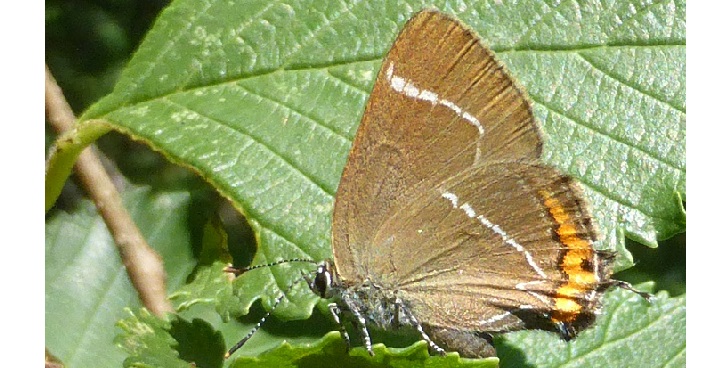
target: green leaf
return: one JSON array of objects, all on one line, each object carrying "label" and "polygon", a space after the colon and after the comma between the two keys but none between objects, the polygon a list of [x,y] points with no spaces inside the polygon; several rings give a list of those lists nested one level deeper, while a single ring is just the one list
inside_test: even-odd
[{"label": "green leaf", "polygon": [[[523,331],[505,335],[501,340],[497,350],[503,366],[512,367],[530,366],[539,368],[548,367],[674,367],[685,366],[686,344],[686,297],[669,298],[665,292],[661,292],[649,302],[631,292],[624,290],[614,290],[604,297],[604,310],[593,327],[583,332],[574,340],[567,343],[554,334],[541,331]],[[523,351],[517,350],[520,345]]]},{"label": "green leaf", "polygon": [[[547,136],[545,159],[583,182],[606,240],[599,246],[620,251],[619,268],[627,267],[633,260],[623,247],[626,234],[649,245],[684,230],[685,162],[685,1],[638,1],[634,0],[563,2],[553,6],[544,1],[468,1],[451,5],[436,0],[413,4],[372,1],[325,2],[319,1],[216,1],[176,0],[165,10],[121,76],[114,92],[83,113],[76,134],[81,135],[96,119],[153,147],[172,161],[193,169],[226,196],[246,217],[256,233],[258,248],[254,264],[297,257],[319,259],[330,257],[330,224],[333,196],[368,95],[381,60],[404,22],[416,11],[433,4],[465,21],[490,45],[528,91]],[[290,264],[246,273],[235,284],[238,301],[231,307],[245,314],[259,298],[267,309],[282,292],[286,297],[274,314],[286,319],[309,317],[317,298],[304,287],[289,288],[308,267]],[[48,177],[61,178],[51,164],[75,160],[67,155],[73,147],[50,157]],[[653,341],[635,341],[638,349],[652,349]],[[519,340],[516,346],[524,351],[532,347]],[[45,182],[51,187],[63,184],[61,179]]]},{"label": "green leaf", "polygon": [[289,368],[310,366],[311,367],[333,366],[340,367],[434,367],[463,367],[494,368],[498,366],[498,358],[474,359],[461,358],[455,353],[450,353],[447,357],[429,356],[427,343],[420,341],[404,349],[388,348],[381,344],[372,345],[376,356],[370,357],[364,348],[355,348],[349,351],[339,332],[332,332],[316,343],[303,347],[292,346],[286,343],[257,357],[242,357],[235,360],[229,367],[284,367]]},{"label": "green leaf", "polygon": [[[70,213],[63,212],[55,213],[46,225],[45,264],[45,342],[48,349],[68,366],[76,367],[119,366],[125,356],[113,343],[115,332],[114,325],[118,319],[125,316],[124,307],[140,307],[140,302],[123,266],[113,241],[103,221],[90,201],[84,200]],[[122,195],[124,203],[148,241],[163,258],[167,274],[166,284],[169,290],[173,290],[183,283],[194,265],[190,235],[186,229],[191,196],[185,192],[167,193],[154,193],[147,188],[138,188],[129,186]]]}]

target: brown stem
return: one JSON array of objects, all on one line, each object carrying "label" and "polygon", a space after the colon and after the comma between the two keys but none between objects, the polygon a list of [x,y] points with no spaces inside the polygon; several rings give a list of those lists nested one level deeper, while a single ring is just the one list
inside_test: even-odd
[{"label": "brown stem", "polygon": [[[124,206],[120,196],[91,145],[81,153],[74,166],[75,173],[81,184],[92,199],[112,234],[129,277],[145,307],[157,315],[172,311],[172,307],[166,297],[165,274],[161,257],[149,246]],[[46,113],[48,121],[60,134],[74,127],[75,117],[60,88],[46,65]]]}]

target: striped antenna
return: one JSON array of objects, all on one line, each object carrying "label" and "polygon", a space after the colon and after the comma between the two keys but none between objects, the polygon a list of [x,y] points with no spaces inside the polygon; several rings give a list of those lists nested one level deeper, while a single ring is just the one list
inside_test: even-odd
[{"label": "striped antenna", "polygon": [[301,262],[312,263],[317,264],[318,262],[312,259],[296,258],[291,259],[287,259],[274,262],[266,264],[252,266],[240,268],[237,268],[230,266],[227,267],[223,270],[228,273],[232,273],[238,276],[247,272],[255,269],[267,267],[271,267],[286,263],[297,262]]},{"label": "striped antenna", "polygon": [[[275,299],[275,300],[271,308],[250,331],[245,337],[240,340],[226,352],[224,358],[228,359],[232,354],[243,346],[260,328],[285,297],[285,292]],[[270,267],[286,263],[295,262],[304,262],[317,264],[317,261],[309,259],[304,259],[297,258],[293,259],[288,259],[261,265],[252,266],[243,268],[236,268],[229,266],[224,269],[225,272],[232,273],[236,275],[240,275],[248,271],[265,267]],[[292,282],[287,289],[289,290],[302,281],[315,271],[311,271],[306,273],[302,273],[300,277]]]}]

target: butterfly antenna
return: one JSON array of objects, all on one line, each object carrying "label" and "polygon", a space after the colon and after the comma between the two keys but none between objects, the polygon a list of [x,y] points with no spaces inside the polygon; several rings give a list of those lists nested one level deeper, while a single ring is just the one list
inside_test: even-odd
[{"label": "butterfly antenna", "polygon": [[614,286],[624,289],[628,290],[637,294],[644,298],[646,301],[650,302],[655,299],[654,298],[651,293],[644,292],[634,288],[631,284],[624,281],[616,280],[611,280]]},{"label": "butterfly antenna", "polygon": [[297,258],[287,259],[265,264],[250,266],[249,267],[237,268],[229,266],[224,269],[225,272],[234,274],[237,276],[244,274],[244,273],[255,269],[267,267],[271,267],[286,263],[297,262],[301,262],[312,263],[316,264],[319,263],[315,260],[311,259]]},{"label": "butterfly antenna", "polygon": [[[226,352],[224,358],[228,359],[232,354],[243,346],[260,328],[273,311],[277,308],[281,301],[285,298],[286,294],[284,293],[275,299],[275,300],[271,308],[255,325],[245,337],[240,340]],[[317,263],[316,261],[304,259],[290,259],[276,262],[265,265],[260,265],[238,269],[231,267],[226,267],[225,272],[229,272],[238,275],[253,269],[264,267],[269,267],[284,263],[293,262],[308,262]],[[292,289],[297,284],[304,280],[313,271],[304,273],[300,277],[293,281],[287,289]],[[234,272],[236,271],[241,271],[238,273]]]}]

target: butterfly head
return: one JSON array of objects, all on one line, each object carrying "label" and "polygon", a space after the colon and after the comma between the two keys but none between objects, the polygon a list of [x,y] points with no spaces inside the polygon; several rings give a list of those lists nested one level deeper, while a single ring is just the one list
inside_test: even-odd
[{"label": "butterfly head", "polygon": [[309,287],[315,294],[324,299],[333,298],[336,294],[339,287],[336,269],[332,260],[327,259],[317,264],[317,267],[315,271],[305,275],[304,277]]}]

